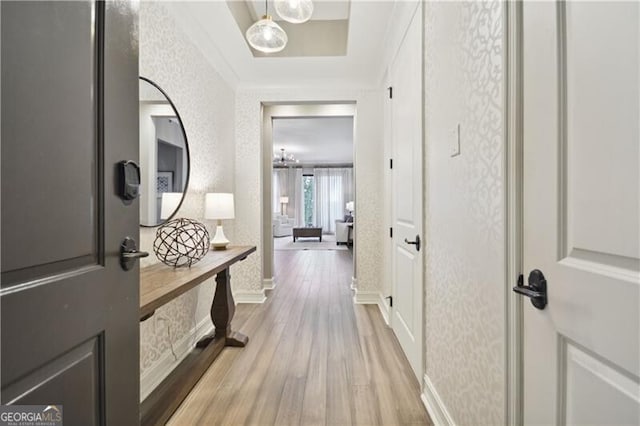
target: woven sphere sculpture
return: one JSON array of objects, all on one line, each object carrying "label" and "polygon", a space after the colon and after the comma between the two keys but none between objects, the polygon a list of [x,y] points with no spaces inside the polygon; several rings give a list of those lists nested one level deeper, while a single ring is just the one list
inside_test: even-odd
[{"label": "woven sphere sculpture", "polygon": [[197,262],[205,256],[209,250],[210,242],[210,237],[208,232],[203,224],[194,220],[183,218],[178,218],[167,222],[157,229],[153,247],[155,254],[160,261],[169,266],[176,267],[190,266]]}]

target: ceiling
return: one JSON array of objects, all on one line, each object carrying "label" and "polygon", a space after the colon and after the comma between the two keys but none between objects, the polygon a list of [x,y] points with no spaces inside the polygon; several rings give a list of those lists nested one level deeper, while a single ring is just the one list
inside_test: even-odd
[{"label": "ceiling", "polygon": [[[350,1],[348,0],[343,1],[331,0],[314,0],[314,11],[311,20],[341,20],[348,19],[349,15]],[[265,0],[246,0],[253,17],[255,21],[265,14]],[[269,0],[268,5],[268,13],[276,19],[277,15],[275,11],[273,0]]]},{"label": "ceiling", "polygon": [[273,118],[273,140],[274,154],[280,155],[280,149],[285,148],[286,154],[292,154],[302,164],[353,164],[353,117],[314,117],[310,118]]},{"label": "ceiling", "polygon": [[[164,3],[178,24],[225,80],[235,87],[297,87],[306,86],[340,88],[376,88],[380,86],[385,70],[385,41],[389,33],[394,31],[394,12],[401,0],[375,0],[371,1],[353,0],[314,0],[314,16],[310,22],[286,27],[294,52],[288,56],[254,56],[244,37],[244,32],[258,14],[263,15],[264,3],[251,0],[212,1],[176,1]],[[304,25],[320,27],[322,36],[304,34]]]}]

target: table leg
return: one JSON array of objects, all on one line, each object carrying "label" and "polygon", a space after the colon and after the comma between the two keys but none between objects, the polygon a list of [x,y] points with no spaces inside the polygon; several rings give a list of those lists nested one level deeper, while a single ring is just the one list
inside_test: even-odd
[{"label": "table leg", "polygon": [[244,347],[248,341],[248,337],[242,333],[236,332],[231,330],[231,322],[235,312],[235,305],[231,289],[229,268],[227,268],[217,274],[216,279],[216,289],[210,313],[212,321],[215,327],[215,335],[205,337],[196,344],[200,347],[208,345],[214,338],[225,338],[225,346]]}]

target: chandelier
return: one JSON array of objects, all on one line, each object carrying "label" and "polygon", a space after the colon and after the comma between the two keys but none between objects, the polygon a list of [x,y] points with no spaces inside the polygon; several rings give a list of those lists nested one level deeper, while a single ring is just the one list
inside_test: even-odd
[{"label": "chandelier", "polygon": [[274,166],[288,166],[299,163],[299,160],[295,159],[292,154],[286,154],[284,148],[280,148],[280,154],[274,152],[274,157],[273,162]]}]

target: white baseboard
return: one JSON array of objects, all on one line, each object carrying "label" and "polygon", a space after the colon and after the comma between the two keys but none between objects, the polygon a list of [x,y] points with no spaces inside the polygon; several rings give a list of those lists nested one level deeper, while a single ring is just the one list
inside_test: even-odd
[{"label": "white baseboard", "polygon": [[355,288],[355,294],[353,299],[355,304],[379,304],[380,296],[379,292],[373,291],[362,291]]},{"label": "white baseboard", "polygon": [[247,303],[256,303],[260,304],[265,302],[266,300],[265,290],[263,289],[258,291],[242,291],[234,292],[233,295],[236,304]]},{"label": "white baseboard", "polygon": [[379,293],[379,297],[378,306],[382,315],[383,318],[387,326],[391,325],[389,323],[390,307],[386,302],[385,298],[384,297],[381,293]]},{"label": "white baseboard", "polygon": [[268,290],[273,290],[276,286],[276,284],[274,278],[268,278],[263,279],[263,289]]},{"label": "white baseboard", "polygon": [[434,425],[435,426],[456,426],[454,421],[432,383],[426,374],[424,376],[424,389],[421,395],[422,402],[425,406]]},{"label": "white baseboard", "polygon": [[[173,346],[177,359],[174,358],[171,350],[167,350],[154,364],[145,371],[140,380],[140,401],[144,400],[184,359],[202,337],[208,334],[213,333],[214,327],[208,314],[203,320],[202,320],[184,336],[177,342]],[[162,323],[158,326],[167,326]]]},{"label": "white baseboard", "polygon": [[386,324],[389,325],[389,308],[385,301],[383,295],[379,292],[373,291],[361,291],[356,288],[354,298],[353,297],[354,304],[373,304],[377,305]]}]

